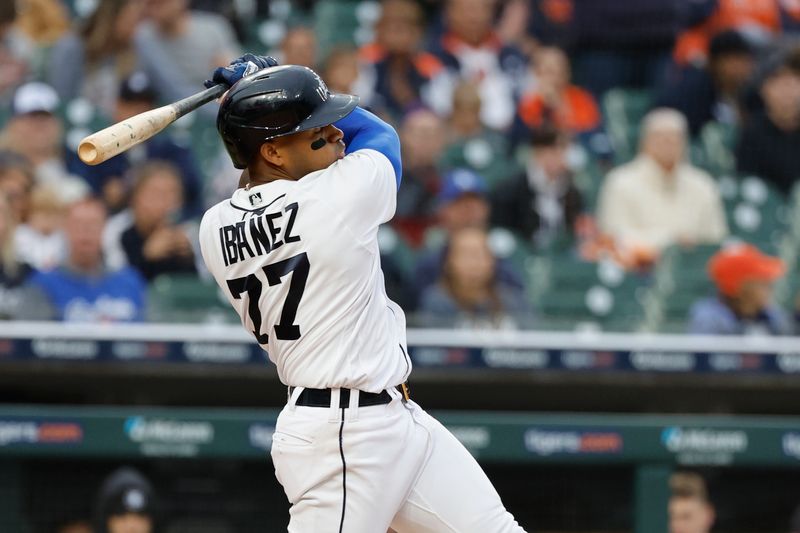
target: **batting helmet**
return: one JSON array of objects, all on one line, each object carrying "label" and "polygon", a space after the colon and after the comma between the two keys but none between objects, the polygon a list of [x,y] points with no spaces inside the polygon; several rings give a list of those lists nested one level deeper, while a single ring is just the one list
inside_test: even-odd
[{"label": "batting helmet", "polygon": [[235,167],[241,169],[246,168],[252,158],[266,140],[330,124],[348,115],[358,105],[358,96],[331,93],[320,77],[310,68],[293,65],[285,65],[264,69],[242,79],[231,88],[222,100],[217,118],[217,127]]}]

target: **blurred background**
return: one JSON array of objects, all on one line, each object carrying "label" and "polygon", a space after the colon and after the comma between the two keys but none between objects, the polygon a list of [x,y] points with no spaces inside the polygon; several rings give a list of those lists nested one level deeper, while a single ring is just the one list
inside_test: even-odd
[{"label": "blurred background", "polygon": [[800,532],[800,336],[800,44],[800,3],[796,0],[131,0],[4,0],[0,13],[0,533],[257,532],[285,530],[289,508],[268,459],[271,434],[286,391],[211,279],[199,255],[196,230],[204,209],[229,197],[239,179],[215,130],[216,102],[188,115],[152,139],[96,167],[85,166],[75,155],[80,138],[109,124],[197,92],[215,68],[248,51],[317,69],[332,90],[360,95],[361,104],[394,125],[402,139],[404,174],[395,218],[379,230],[381,258],[388,293],[408,314],[413,397],[442,420],[480,461],[510,509],[529,532]]}]

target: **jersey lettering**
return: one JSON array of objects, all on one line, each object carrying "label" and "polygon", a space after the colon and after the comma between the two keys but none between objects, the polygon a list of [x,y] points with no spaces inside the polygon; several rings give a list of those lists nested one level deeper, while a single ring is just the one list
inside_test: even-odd
[{"label": "jersey lettering", "polygon": [[220,244],[225,265],[229,266],[241,261],[263,255],[275,250],[287,243],[301,242],[301,236],[292,233],[299,207],[296,202],[285,207],[283,211],[267,213],[262,210],[248,213],[249,218],[220,228],[219,233]]}]

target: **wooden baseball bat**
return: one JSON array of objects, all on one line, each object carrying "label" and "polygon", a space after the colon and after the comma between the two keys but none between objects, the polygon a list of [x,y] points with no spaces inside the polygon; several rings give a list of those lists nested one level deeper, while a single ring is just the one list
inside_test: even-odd
[{"label": "wooden baseball bat", "polygon": [[207,89],[168,105],[144,112],[105,128],[84,138],[79,145],[78,154],[81,160],[88,165],[97,165],[148,139],[161,131],[177,119],[224,94],[228,87],[221,84]]}]

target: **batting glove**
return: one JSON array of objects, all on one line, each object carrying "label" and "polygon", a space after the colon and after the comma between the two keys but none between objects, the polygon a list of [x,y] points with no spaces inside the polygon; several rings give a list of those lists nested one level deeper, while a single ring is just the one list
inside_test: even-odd
[{"label": "batting glove", "polygon": [[210,80],[204,81],[204,86],[208,88],[219,84],[223,84],[230,87],[244,77],[254,73],[262,69],[279,65],[277,60],[270,56],[260,56],[248,53],[234,60],[228,66],[215,69]]}]

